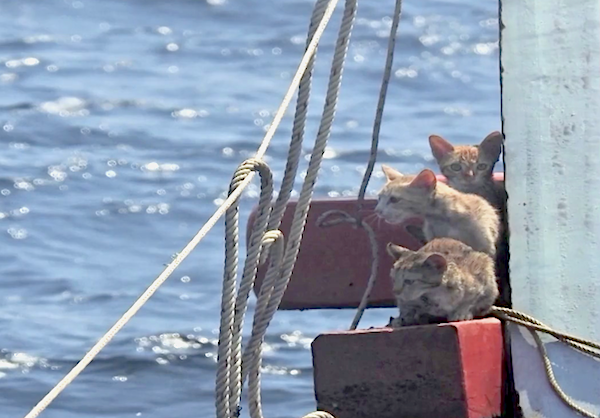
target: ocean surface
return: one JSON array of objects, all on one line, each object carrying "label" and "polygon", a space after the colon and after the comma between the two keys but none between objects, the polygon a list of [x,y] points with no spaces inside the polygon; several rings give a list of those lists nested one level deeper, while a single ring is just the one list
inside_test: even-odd
[{"label": "ocean surface", "polygon": [[[301,58],[313,0],[173,0],[1,0],[0,5],[0,363],[0,418],[20,418],[47,393],[134,301],[223,201],[233,170],[256,150]],[[149,302],[102,353],[41,416],[49,418],[136,417],[214,417],[214,387],[224,240],[222,220]],[[405,1],[381,138],[379,160],[409,173],[433,165],[428,146],[427,135],[438,133],[457,143],[475,143],[500,126],[497,3],[472,0]],[[349,51],[335,123],[315,197],[356,195],[366,163],[394,1],[361,1]],[[267,334],[263,376],[263,406],[266,417],[297,417],[314,410],[310,343],[319,332],[348,328],[354,311],[278,312]],[[319,49],[304,149],[309,154],[322,110],[331,57],[342,10],[341,3]],[[294,112],[292,104],[266,156],[278,186],[282,176]],[[258,187],[255,182],[242,196],[242,223],[257,200]],[[360,326],[383,325],[393,310],[369,311]],[[378,165],[368,190],[373,193],[383,184]],[[298,191],[307,162],[304,158],[297,179]]]}]

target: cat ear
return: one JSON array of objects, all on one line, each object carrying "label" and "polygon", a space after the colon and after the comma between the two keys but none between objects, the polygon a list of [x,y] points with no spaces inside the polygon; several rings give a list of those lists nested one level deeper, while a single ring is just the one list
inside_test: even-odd
[{"label": "cat ear", "polygon": [[428,169],[424,169],[414,178],[410,184],[410,187],[422,188],[431,191],[435,189],[437,182],[436,176],[432,171]]},{"label": "cat ear", "polygon": [[494,131],[485,137],[479,146],[480,150],[489,157],[497,160],[499,157],[504,139],[503,134],[498,131]]},{"label": "cat ear", "polygon": [[395,260],[401,257],[405,253],[411,251],[403,247],[396,245],[391,242],[389,242],[386,247],[386,249],[389,255]]},{"label": "cat ear", "polygon": [[436,135],[431,135],[429,138],[429,142],[432,153],[434,157],[438,162],[451,153],[454,152],[454,146],[446,140],[440,136]]},{"label": "cat ear", "polygon": [[430,268],[440,273],[444,273],[447,268],[447,261],[443,255],[437,253],[433,253],[425,260],[424,264]]},{"label": "cat ear", "polygon": [[387,179],[390,182],[396,179],[403,177],[403,174],[389,166],[385,165],[382,164],[381,168]]}]

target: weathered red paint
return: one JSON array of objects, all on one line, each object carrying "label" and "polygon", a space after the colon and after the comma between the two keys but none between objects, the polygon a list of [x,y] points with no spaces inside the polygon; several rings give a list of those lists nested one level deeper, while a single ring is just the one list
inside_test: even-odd
[{"label": "weathered red paint", "polygon": [[[350,223],[324,228],[317,226],[316,222],[320,215],[332,209],[345,211],[352,215],[356,214],[357,206],[356,198],[342,198],[338,199],[316,199],[312,202],[308,215],[305,231],[298,258],[287,290],[280,305],[280,309],[353,308],[358,307],[369,277],[372,259],[370,243],[366,231],[361,228],[354,228]],[[372,211],[376,203],[375,198],[366,199],[362,213],[364,218],[374,229],[377,237],[379,252],[379,262],[378,277],[370,298],[370,307],[384,307],[395,306],[389,274],[393,261],[386,252],[384,247],[390,242],[417,250],[419,243],[402,228],[377,220]],[[287,237],[297,202],[292,201],[287,206],[280,229]],[[255,291],[259,290],[266,271],[266,264],[259,269]],[[253,210],[248,223],[248,232],[252,226],[256,214]],[[503,180],[503,173],[495,173],[498,181]],[[445,180],[443,176],[437,176],[441,181]]]},{"label": "weathered red paint", "polygon": [[420,418],[442,417],[463,418],[488,418],[501,415],[503,342],[500,322],[492,317],[486,319],[397,329],[385,328],[330,333],[319,335],[312,344],[315,392],[318,409],[330,412],[337,418],[397,418],[401,417]]}]

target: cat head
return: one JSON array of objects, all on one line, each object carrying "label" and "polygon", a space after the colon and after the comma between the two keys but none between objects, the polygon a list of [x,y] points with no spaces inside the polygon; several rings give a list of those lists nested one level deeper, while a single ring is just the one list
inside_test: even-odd
[{"label": "cat head", "polygon": [[434,173],[428,169],[423,170],[417,175],[405,175],[386,165],[382,165],[382,169],[387,179],[387,182],[379,193],[377,205],[375,209],[376,213],[388,223],[399,224],[412,218],[419,217],[426,212],[431,205],[431,201],[435,192],[437,184],[437,179]]},{"label": "cat head", "polygon": [[474,187],[480,186],[493,180],[493,169],[500,156],[503,140],[502,132],[494,131],[487,136],[479,145],[471,146],[454,146],[449,142],[440,136],[432,134],[429,138],[430,147],[433,155],[437,162],[443,175],[448,179],[448,183],[454,188],[461,190],[468,191]]},{"label": "cat head", "polygon": [[395,261],[390,273],[393,280],[393,288],[396,296],[405,301],[413,301],[418,299],[432,289],[439,286],[442,282],[443,276],[448,267],[448,263],[445,257],[439,253],[425,253],[411,250],[388,242],[387,248],[387,252]]}]

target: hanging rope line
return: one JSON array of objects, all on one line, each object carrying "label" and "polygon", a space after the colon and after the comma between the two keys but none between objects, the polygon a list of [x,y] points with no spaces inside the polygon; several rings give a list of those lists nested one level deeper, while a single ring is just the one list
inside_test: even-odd
[{"label": "hanging rope line", "polygon": [[[278,196],[273,208],[273,212],[269,221],[268,229],[278,229],[294,186],[296,176],[301,154],[311,89],[312,73],[316,56],[316,51],[311,57],[306,70],[301,80],[299,87],[293,124],[292,133],[284,175]],[[318,23],[322,18],[327,4],[327,0],[318,0],[315,5],[311,19],[306,42],[307,49],[314,36]]]},{"label": "hanging rope line", "polygon": [[[351,216],[347,212],[339,210],[331,210],[322,214],[317,220],[317,225],[323,227],[328,227],[338,225],[344,223],[348,223],[352,224],[356,227],[363,227],[367,233],[371,245],[372,259],[370,274],[368,281],[359,306],[350,326],[349,330],[355,330],[363,315],[369,301],[370,295],[375,283],[377,276],[379,264],[379,249],[377,244],[376,235],[372,227],[367,223]],[[332,218],[337,215],[337,218],[329,220],[327,218]]]},{"label": "hanging rope line", "polygon": [[[285,241],[278,228],[293,186],[299,161],[310,90],[310,73],[302,81],[303,92],[299,94],[291,144],[281,194],[273,211],[270,203],[272,190],[265,179],[270,178],[257,161],[248,161],[240,166],[231,183],[230,194],[235,192],[252,170],[260,170],[263,179],[257,217],[250,234],[244,271],[236,294],[239,231],[237,203],[228,210],[226,217],[225,261],[219,341],[215,404],[218,418],[234,418],[239,416],[242,388],[247,376],[250,418],[263,418],[260,396],[260,371],[262,343],[269,324],[278,308],[292,273],[297,257],[313,192],[334,119],[348,45],[356,13],[357,0],[346,0],[332,62],[326,98],[319,128],[288,236]],[[267,274],[259,293],[250,340],[242,356],[242,329],[249,295],[255,281],[258,263],[267,259],[266,252],[261,252],[268,234],[279,234],[275,237],[269,235],[275,246],[270,253],[271,259]],[[320,16],[324,2],[316,2],[313,20]],[[318,412],[319,417],[332,417],[328,413]],[[310,25],[308,39],[313,35]]]},{"label": "hanging rope line", "polygon": [[376,160],[378,148],[380,129],[382,121],[385,104],[391,72],[393,64],[397,33],[402,12],[402,0],[396,0],[393,18],[390,30],[390,35],[388,39],[388,46],[384,71],[374,123],[372,137],[369,161],[367,165],[359,191],[358,199],[359,203],[357,214],[359,218],[367,187],[371,177]]},{"label": "hanging rope line", "polygon": [[[251,171],[229,196],[181,251],[173,259],[162,272],[132,305],[67,374],[67,375],[38,402],[24,418],[35,418],[74,380],[139,310],[201,241],[224,214],[239,198],[244,190],[251,182],[255,174]],[[299,85],[307,70],[312,67],[313,58],[320,40],[334,12],[339,0],[329,0],[325,6],[318,24],[315,27],[314,32],[288,89],[254,157],[257,161],[262,159]],[[321,8],[326,4],[322,1],[318,3]]]},{"label": "hanging rope line", "polygon": [[[397,33],[402,12],[402,0],[396,0],[392,23],[390,29],[385,66],[379,96],[375,119],[373,128],[370,155],[359,191],[357,209],[354,217],[346,212],[337,210],[328,211],[322,214],[317,221],[318,226],[327,227],[347,223],[366,229],[372,248],[372,258],[371,271],[367,285],[349,329],[355,330],[368,304],[371,292],[377,278],[379,255],[375,234],[371,226],[362,220],[362,210],[367,187],[371,177],[376,160],[378,148],[380,130],[394,57]],[[338,218],[327,221],[329,217],[334,215]]]}]

